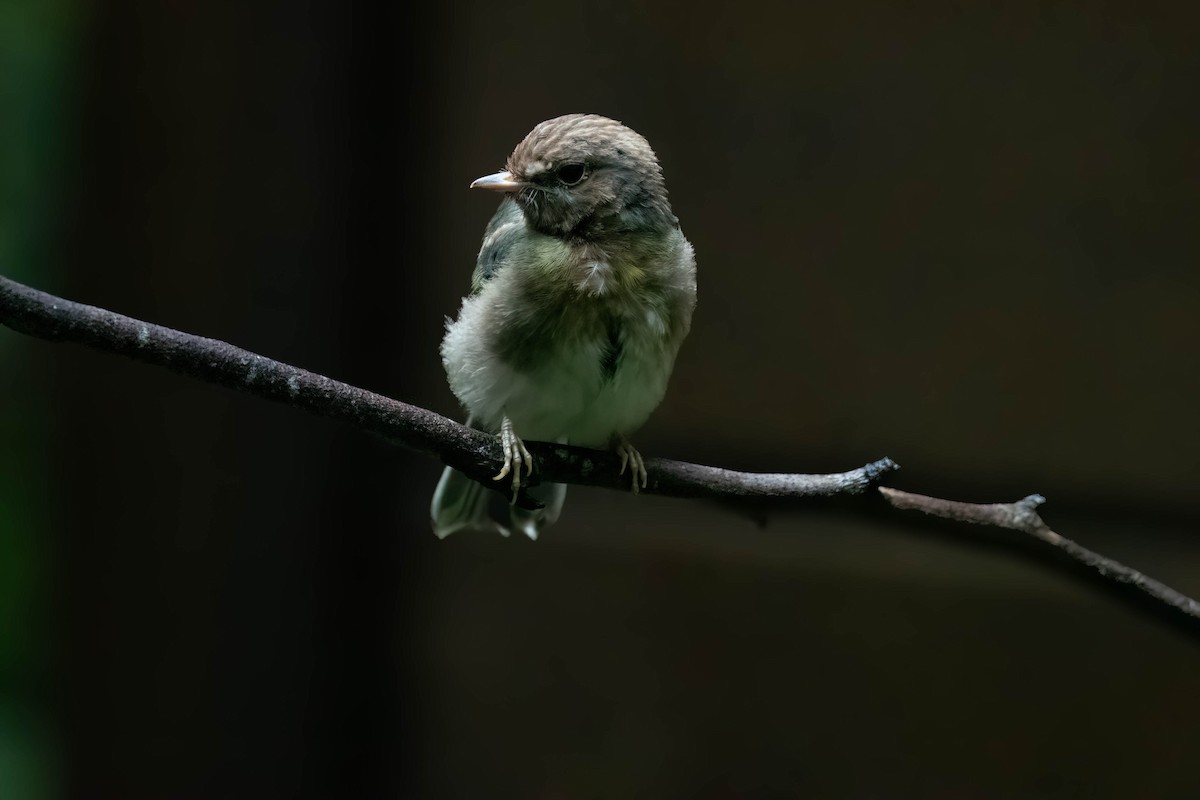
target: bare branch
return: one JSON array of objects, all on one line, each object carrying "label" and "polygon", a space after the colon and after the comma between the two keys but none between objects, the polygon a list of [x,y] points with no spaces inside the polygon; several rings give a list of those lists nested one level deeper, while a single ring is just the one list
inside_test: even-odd
[{"label": "bare branch", "polygon": [[[13,329],[44,339],[80,343],[331,418],[342,420],[403,446],[430,455],[491,487],[502,459],[496,437],[466,427],[440,415],[230,345],[55,297],[0,276],[0,322]],[[646,493],[685,498],[710,498],[747,504],[860,494],[900,467],[888,457],[844,473],[812,475],[746,473],[653,457],[645,462],[650,477]],[[878,487],[884,498],[896,509],[917,510],[945,519],[989,525],[1024,532],[1115,583],[1128,585],[1194,621],[1200,620],[1200,603],[1133,569],[1091,551],[1052,531],[1036,512],[1045,499],[1035,494],[1015,503],[970,504]],[[536,461],[534,480],[627,490],[628,479],[619,475],[619,459],[611,453],[563,445],[526,442]],[[518,502],[529,507],[535,502],[523,493]]]},{"label": "bare branch", "polygon": [[1025,533],[1048,545],[1055,547],[1076,561],[1094,570],[1104,578],[1131,586],[1158,601],[1164,603],[1193,618],[1200,619],[1200,603],[1154,579],[1121,563],[1096,553],[1053,531],[1040,517],[1036,509],[1045,502],[1044,496],[1033,494],[1013,503],[975,504],[948,500],[911,493],[887,487],[878,487],[879,492],[894,508],[921,511],[927,514],[957,521],[996,526]]},{"label": "bare branch", "polygon": [[[239,348],[222,341],[193,335],[50,295],[0,276],[0,322],[16,330],[47,340],[75,342],[173,370],[186,375],[347,422],[403,446],[433,456],[498,491],[504,488],[490,480],[499,470],[503,458],[495,437],[462,425],[426,409],[406,404]],[[745,473],[652,457],[645,462],[650,478],[644,492],[674,497],[749,498],[807,498],[860,493],[898,465],[886,458],[844,473],[814,475]],[[628,490],[628,477],[619,476],[620,460],[613,453],[550,443],[526,442],[535,459],[533,482],[545,481]],[[536,502],[523,494],[520,503],[531,506]]]}]

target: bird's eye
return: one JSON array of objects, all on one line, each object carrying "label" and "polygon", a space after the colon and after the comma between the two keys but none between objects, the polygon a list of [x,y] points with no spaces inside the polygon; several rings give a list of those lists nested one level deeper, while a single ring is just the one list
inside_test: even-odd
[{"label": "bird's eye", "polygon": [[556,174],[558,178],[564,185],[571,186],[577,184],[584,178],[586,170],[584,165],[580,163],[568,163],[559,167]]}]

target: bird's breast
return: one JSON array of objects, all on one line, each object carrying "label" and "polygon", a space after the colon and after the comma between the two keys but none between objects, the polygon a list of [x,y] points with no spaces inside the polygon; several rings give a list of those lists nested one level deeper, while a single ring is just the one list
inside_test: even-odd
[{"label": "bird's breast", "polygon": [[[695,293],[690,246],[679,236],[678,242],[654,243],[649,249],[611,258],[593,248],[573,247],[547,237],[532,237],[518,244],[508,261],[476,294],[465,301],[458,320],[450,326],[442,349],[452,389],[482,427],[495,430],[507,414],[522,438],[547,441],[566,440],[584,446],[605,446],[614,433],[630,434],[641,425],[662,399],[678,348],[687,329]],[[664,268],[664,255],[679,259],[680,268],[674,271]]]},{"label": "bird's breast", "polygon": [[[675,356],[665,337],[666,327],[658,309],[635,303],[606,303],[594,298],[583,298],[546,323],[547,338],[531,348],[516,347],[505,360],[513,367],[504,408],[521,435],[537,439],[563,439],[586,446],[604,446],[615,432],[629,433],[641,424],[662,398]],[[539,352],[531,359],[529,349]]]}]

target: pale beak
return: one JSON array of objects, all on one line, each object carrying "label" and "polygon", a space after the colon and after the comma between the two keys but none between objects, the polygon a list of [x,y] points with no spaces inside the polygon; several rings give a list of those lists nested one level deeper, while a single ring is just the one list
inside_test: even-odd
[{"label": "pale beak", "polygon": [[474,181],[470,184],[470,189],[479,188],[502,192],[513,192],[519,189],[522,185],[511,172],[506,170],[497,173],[479,178]]}]

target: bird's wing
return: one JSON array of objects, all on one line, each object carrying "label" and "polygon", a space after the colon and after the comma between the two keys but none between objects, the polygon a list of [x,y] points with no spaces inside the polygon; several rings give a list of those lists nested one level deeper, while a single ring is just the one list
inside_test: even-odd
[{"label": "bird's wing", "polygon": [[519,206],[510,198],[505,198],[486,228],[472,281],[472,292],[477,293],[487,281],[491,279],[505,262],[511,250],[524,234],[526,228],[524,216]]}]

